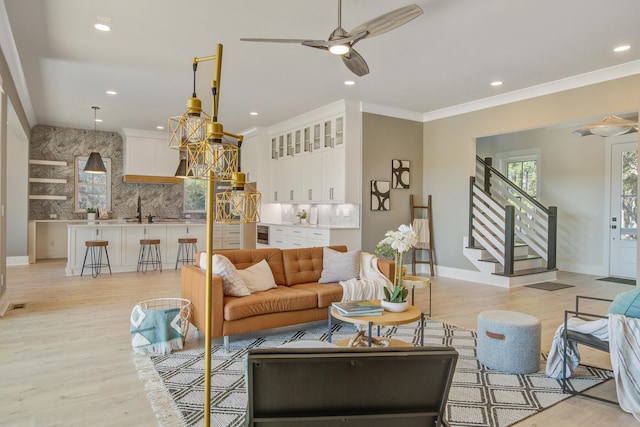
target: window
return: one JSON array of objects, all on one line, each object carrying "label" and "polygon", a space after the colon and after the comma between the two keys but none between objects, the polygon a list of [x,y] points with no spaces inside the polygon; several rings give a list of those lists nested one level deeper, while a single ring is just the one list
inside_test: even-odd
[{"label": "window", "polygon": [[105,208],[111,211],[111,159],[107,158],[102,158],[107,172],[104,174],[92,174],[83,172],[85,166],[88,159],[88,156],[75,156],[75,212],[84,212],[88,208],[96,208],[94,209]]},{"label": "window", "polygon": [[207,179],[184,179],[183,212],[206,212]]},{"label": "window", "polygon": [[538,198],[539,170],[539,162],[540,154],[539,150],[527,150],[527,151],[503,153],[498,154],[496,156],[500,163],[500,169],[505,176],[514,184],[523,190],[527,194],[536,199]]}]

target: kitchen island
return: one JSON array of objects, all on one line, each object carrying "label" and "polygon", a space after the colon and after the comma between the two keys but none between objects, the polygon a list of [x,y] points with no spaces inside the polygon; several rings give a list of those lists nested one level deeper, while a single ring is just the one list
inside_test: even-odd
[{"label": "kitchen island", "polygon": [[[112,273],[136,271],[140,245],[140,239],[161,239],[160,247],[163,265],[163,269],[174,269],[178,248],[178,238],[193,237],[198,239],[198,249],[203,252],[206,248],[206,226],[205,221],[177,220],[148,223],[129,222],[122,220],[108,220],[106,221],[94,221],[72,222],[67,224],[68,231],[66,275],[80,275],[83,263],[85,251],[85,242],[89,240],[109,240],[108,251]],[[255,246],[255,232],[251,237],[244,234],[251,234],[249,226],[245,226],[225,224],[214,224],[213,233],[214,249],[236,249]],[[244,244],[247,239],[250,243],[252,238],[254,243]]]}]

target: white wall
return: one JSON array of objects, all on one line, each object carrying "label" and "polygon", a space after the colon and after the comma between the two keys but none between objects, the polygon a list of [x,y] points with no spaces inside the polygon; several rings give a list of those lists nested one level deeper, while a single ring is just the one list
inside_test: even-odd
[{"label": "white wall", "polygon": [[[6,214],[9,227],[7,227],[7,262],[11,264],[28,264],[27,253],[27,233],[28,209],[28,166],[29,146],[28,139],[19,127],[10,124],[8,128],[7,143],[7,158],[11,159],[7,164],[7,174],[12,184],[7,186],[7,210]],[[13,122],[9,114],[9,123]]]}]

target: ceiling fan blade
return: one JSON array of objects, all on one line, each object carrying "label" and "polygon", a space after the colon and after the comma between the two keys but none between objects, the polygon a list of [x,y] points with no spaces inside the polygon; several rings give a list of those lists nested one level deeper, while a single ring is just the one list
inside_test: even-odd
[{"label": "ceiling fan blade", "polygon": [[326,41],[322,40],[302,39],[288,39],[266,38],[241,38],[240,41],[259,42],[285,43],[315,44],[322,44],[322,43],[326,44]]},{"label": "ceiling fan blade", "polygon": [[366,62],[362,56],[353,49],[351,49],[348,53],[342,56],[342,59],[347,68],[355,74],[361,77],[369,73],[369,68]]},{"label": "ceiling fan blade", "polygon": [[419,6],[413,4],[389,12],[379,16],[356,27],[349,32],[349,34],[357,34],[364,31],[368,32],[367,38],[379,35],[399,27],[419,16],[424,12]]}]

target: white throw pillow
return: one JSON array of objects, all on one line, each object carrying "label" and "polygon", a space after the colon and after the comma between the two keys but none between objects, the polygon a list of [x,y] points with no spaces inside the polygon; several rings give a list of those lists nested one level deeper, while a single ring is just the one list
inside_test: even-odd
[{"label": "white throw pillow", "polygon": [[238,275],[243,279],[247,287],[251,293],[263,291],[277,287],[271,268],[266,260],[263,260],[255,264],[242,270],[237,271]]},{"label": "white throw pillow", "polygon": [[334,250],[330,248],[323,247],[323,269],[318,283],[331,283],[348,280],[355,278],[359,278],[360,260],[360,251],[342,252]]},{"label": "white throw pillow", "polygon": [[[238,297],[247,296],[251,294],[244,281],[238,274],[238,271],[231,261],[223,255],[215,254],[212,258],[212,274],[222,277],[223,283],[223,291],[225,295]],[[200,268],[206,269],[206,254],[202,253],[200,260]]]}]

